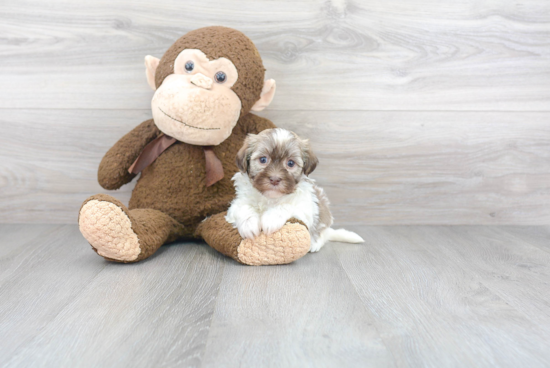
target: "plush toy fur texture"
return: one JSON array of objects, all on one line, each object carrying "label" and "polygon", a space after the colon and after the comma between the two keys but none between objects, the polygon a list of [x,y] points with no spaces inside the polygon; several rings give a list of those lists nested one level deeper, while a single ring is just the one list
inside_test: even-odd
[{"label": "plush toy fur texture", "polygon": [[310,235],[306,225],[302,221],[292,218],[288,220],[285,226],[269,236],[262,234],[254,239],[242,239],[236,228],[228,227],[225,218],[227,213],[224,212],[207,219],[212,224],[221,230],[217,232],[208,231],[203,232],[203,224],[199,225],[198,231],[203,233],[204,239],[211,246],[223,254],[233,258],[244,264],[255,265],[266,265],[285,264],[290,263],[308,253],[310,246]]},{"label": "plush toy fur texture", "polygon": [[[183,49],[201,49],[211,60],[221,57],[231,59],[238,71],[238,81],[231,87],[241,100],[242,105],[241,114],[229,137],[219,145],[212,147],[224,170],[225,177],[210,187],[206,186],[205,152],[202,146],[189,144],[179,141],[168,148],[151,164],[142,171],[127,207],[111,196],[103,194],[92,196],[83,203],[79,215],[80,230],[98,254],[109,260],[120,262],[137,262],[150,256],[162,245],[180,238],[203,238],[212,247],[242,263],[254,265],[290,263],[307,253],[310,243],[308,230],[303,224],[291,221],[277,233],[244,241],[233,227],[224,220],[225,212],[236,193],[231,178],[238,170],[234,159],[248,133],[256,134],[263,130],[276,127],[270,121],[249,113],[251,108],[260,98],[264,81],[264,69],[260,56],[252,42],[240,32],[225,27],[209,27],[190,32],[175,42],[162,58],[156,70],[155,81],[158,88],[166,77],[173,72],[174,60]],[[127,172],[144,147],[162,133],[152,120],[146,120],[120,139],[106,154],[100,164],[97,178],[104,189],[114,190],[131,181],[136,176]]]},{"label": "plush toy fur texture", "polygon": [[155,78],[155,82],[158,88],[167,76],[173,73],[173,67],[176,57],[185,49],[200,49],[211,60],[223,57],[230,59],[238,70],[239,80],[232,88],[242,102],[241,116],[247,114],[258,99],[263,88],[265,69],[260,55],[252,41],[237,30],[214,26],[191,31],[176,41],[167,51],[161,59]]},{"label": "plush toy fur texture", "polygon": [[[211,187],[206,187],[205,155],[202,147],[181,142],[177,142],[160,155],[151,165],[144,169],[133,191],[129,204],[129,209],[143,208],[160,210],[186,227],[186,237],[193,237],[197,226],[206,217],[226,210],[235,194],[231,176],[238,171],[235,161],[236,155],[248,133],[255,133],[274,126],[270,121],[252,114],[247,114],[238,121],[231,136],[219,145],[212,148],[222,163],[224,170],[224,178]],[[161,134],[152,120],[148,120],[129,133],[107,152],[100,165],[98,177],[101,185],[109,189],[117,189],[124,183],[123,178],[132,178],[125,171],[117,169],[122,156],[130,165],[141,152],[136,150],[132,156],[126,156],[126,148],[141,144],[145,145]],[[113,176],[123,172],[120,180],[116,181],[117,187],[113,186]],[[142,136],[136,137],[136,129],[139,133],[146,132],[149,139],[143,140]]]},{"label": "plush toy fur texture", "polygon": [[[119,201],[111,196],[103,194],[99,194],[88,198],[83,204],[80,211],[79,220],[80,230],[98,254],[109,260],[124,263],[135,262],[147,258],[155,252],[161,244],[171,242],[185,235],[184,227],[174,219],[160,211],[152,209],[138,209],[130,210]],[[97,232],[98,224],[103,231]]]}]

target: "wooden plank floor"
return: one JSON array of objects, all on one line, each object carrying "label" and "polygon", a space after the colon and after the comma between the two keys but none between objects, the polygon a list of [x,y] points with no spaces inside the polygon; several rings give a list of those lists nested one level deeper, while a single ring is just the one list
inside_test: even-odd
[{"label": "wooden plank floor", "polygon": [[155,256],[138,264],[124,265],[107,262],[93,253],[75,225],[4,225],[0,226],[0,367],[271,367],[542,367],[550,364],[550,227],[418,226],[358,226],[351,228],[367,239],[365,245],[330,244],[317,254],[310,254],[289,266],[253,267],[240,265],[200,243],[178,243],[163,247]]}]

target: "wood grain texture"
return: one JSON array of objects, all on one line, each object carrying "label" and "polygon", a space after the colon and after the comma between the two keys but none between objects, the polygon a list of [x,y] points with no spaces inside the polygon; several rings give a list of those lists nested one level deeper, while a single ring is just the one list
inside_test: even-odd
[{"label": "wood grain texture", "polygon": [[311,140],[321,162],[313,176],[326,191],[333,204],[333,215],[344,224],[522,224],[545,225],[550,221],[550,151],[544,147],[550,147],[550,129],[549,118],[545,113],[405,112],[304,112],[274,112],[269,116],[282,127],[286,127]]},{"label": "wood grain texture", "polygon": [[[145,80],[143,59],[148,53],[159,57],[179,36],[192,29],[215,24],[238,28],[254,39],[264,59],[268,77],[277,79],[277,94],[266,115],[280,126],[292,129],[313,141],[323,162],[314,175],[328,191],[339,224],[502,224],[541,225],[550,222],[550,161],[547,147],[550,143],[550,3],[544,0],[514,1],[410,1],[356,2],[343,0],[269,1],[242,0],[238,2],[161,0],[156,2],[120,0],[110,1],[26,0],[0,3],[0,182],[0,223],[74,223],[79,206],[87,196],[103,191],[96,182],[96,169],[103,154],[119,137],[148,117],[152,93]],[[127,204],[133,185],[127,185],[114,195]]]},{"label": "wood grain texture", "polygon": [[502,232],[510,234],[511,237],[518,237],[538,248],[542,249],[550,253],[550,227],[540,227],[518,226],[508,226],[507,228],[502,228]]},{"label": "wood grain texture", "polygon": [[149,105],[152,94],[145,80],[143,61],[146,54],[159,56],[179,37],[190,30],[209,25],[224,25],[242,30],[256,43],[264,59],[268,77],[277,79],[278,91],[273,106],[273,110],[515,110],[548,111],[550,106],[550,5],[547,0],[530,0],[526,2],[489,0],[483,1],[463,0],[443,3],[434,0],[405,2],[397,0],[369,2],[338,0],[293,1],[281,0],[265,2],[245,0],[239,2],[162,0],[153,2],[124,0],[91,2],[66,0],[26,0],[0,4],[0,31],[2,35],[0,79],[0,108],[141,109]]},{"label": "wood grain texture", "polygon": [[[8,113],[5,109],[0,121],[0,134],[2,141],[0,148],[0,163],[1,211],[0,222],[31,222],[76,223],[80,206],[85,199],[91,195],[105,191],[98,185],[97,172],[100,161],[109,148],[121,137],[143,121],[150,118],[150,111],[136,111],[26,110],[13,110]],[[115,192],[115,196],[127,204],[134,184],[130,184]]]},{"label": "wood grain texture", "polygon": [[[482,227],[455,227],[451,229],[444,227],[410,227],[359,227],[355,228],[366,241],[365,245],[333,245],[338,257],[365,305],[376,319],[375,325],[386,345],[392,353],[398,367],[521,367],[547,367],[550,362],[548,322],[541,324],[539,320],[523,313],[519,305],[509,303],[508,296],[538,280],[534,273],[519,280],[505,278],[504,267],[496,273],[491,259],[507,258],[507,251],[485,237],[486,232],[493,231]],[[487,280],[499,278],[501,287],[497,292]],[[525,245],[521,238],[509,242],[511,247],[521,248]],[[536,295],[524,298],[520,303],[524,306],[534,302]],[[550,309],[547,303],[545,308],[532,313],[538,317],[547,313]],[[539,293],[548,293],[550,287],[537,283]],[[534,261],[536,255],[523,256]],[[548,262],[541,268],[548,272]],[[488,256],[480,259],[479,252]],[[475,272],[469,264],[476,264]],[[448,232],[455,235],[449,240]]]},{"label": "wood grain texture", "polygon": [[329,245],[323,252],[307,255],[290,265],[263,267],[251,267],[231,263],[226,266],[211,327],[205,354],[204,366],[216,367],[225,361],[228,367],[299,367],[378,367],[394,367],[393,358],[382,342],[371,315],[366,311]]},{"label": "wood grain texture", "polygon": [[[550,222],[550,113],[538,112],[460,112],[349,112],[272,111],[262,114],[281,126],[295,131],[304,138],[309,138],[321,162],[313,176],[328,193],[337,224],[512,224],[541,225]],[[149,111],[91,110],[3,110],[0,122],[0,222],[75,223],[80,205],[88,196],[105,191],[97,185],[97,168],[104,153],[124,134],[150,116]],[[112,193],[127,204],[132,184]]]},{"label": "wood grain texture", "polygon": [[366,239],[366,244],[330,243],[318,253],[309,255],[289,265],[258,267],[240,265],[203,244],[181,242],[162,247],[156,255],[141,263],[124,265],[107,262],[93,252],[80,234],[76,225],[3,225],[0,230],[0,366],[5,367],[322,367],[524,367],[547,367],[550,363],[550,301],[550,255],[543,234],[549,234],[550,227],[416,226],[359,226],[350,228]]},{"label": "wood grain texture", "polygon": [[20,265],[20,260],[25,259],[29,252],[36,252],[36,243],[45,239],[51,238],[52,234],[58,236],[61,226],[57,226],[38,224],[34,224],[31,230],[27,224],[12,224],[8,225],[2,224],[0,227],[0,288],[5,279],[8,279],[11,274],[17,270]]},{"label": "wood grain texture", "polygon": [[[92,251],[75,226],[54,227],[50,225],[51,235],[34,242],[31,249],[10,261],[9,266],[16,269],[0,286],[0,367],[68,366],[105,367],[164,367],[199,366],[200,364],[224,266],[223,256],[203,244],[180,244],[163,247],[153,258],[139,264],[125,265],[105,261]],[[2,225],[2,231],[10,231],[7,225]],[[34,232],[34,227],[27,227],[28,231]]]},{"label": "wood grain texture", "polygon": [[[41,228],[25,227],[28,234],[43,235],[22,247],[18,247],[15,254],[2,256],[3,270],[0,281],[0,355],[0,366],[5,366],[18,350],[32,341],[38,332],[51,322],[86,286],[104,267],[106,263],[86,257],[90,251],[81,237],[76,226],[52,226],[47,230],[48,234],[41,234]],[[11,225],[0,225],[3,233],[12,231]],[[80,239],[79,246],[75,247],[75,239]],[[0,247],[9,247],[9,244],[2,243]]]},{"label": "wood grain texture", "polygon": [[[549,291],[550,279],[548,243],[550,238],[540,241],[533,242],[532,235],[524,235],[526,231],[510,230],[497,228],[476,226],[458,229],[452,228],[443,228],[437,231],[430,229],[429,235],[423,234],[423,236],[432,238],[436,236],[445,239],[441,244],[442,252],[456,259],[464,268],[477,274],[480,281],[510,305],[519,311],[534,323],[542,328],[547,337],[550,336],[550,295]],[[529,234],[535,231],[529,230]]]}]

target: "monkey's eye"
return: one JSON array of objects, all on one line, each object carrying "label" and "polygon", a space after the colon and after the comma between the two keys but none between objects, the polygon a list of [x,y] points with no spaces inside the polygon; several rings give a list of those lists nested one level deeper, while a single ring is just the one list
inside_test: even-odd
[{"label": "monkey's eye", "polygon": [[263,156],[265,157],[260,157],[259,159],[260,163],[265,164],[267,163],[267,157]]},{"label": "monkey's eye", "polygon": [[220,71],[218,71],[215,75],[215,80],[219,83],[224,83],[226,80],[226,74],[224,72]]},{"label": "monkey's eye", "polygon": [[185,70],[189,73],[193,71],[194,67],[194,62],[190,60],[185,63]]},{"label": "monkey's eye", "polygon": [[292,168],[293,167],[295,166],[295,162],[292,160],[288,160],[287,165]]}]

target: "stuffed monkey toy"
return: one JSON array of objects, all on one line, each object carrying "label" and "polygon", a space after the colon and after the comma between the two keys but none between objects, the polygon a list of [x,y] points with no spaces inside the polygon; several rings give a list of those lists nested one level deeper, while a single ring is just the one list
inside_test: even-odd
[{"label": "stuffed monkey toy", "polygon": [[263,130],[276,127],[271,121],[254,115],[249,111],[261,111],[271,103],[275,92],[275,80],[264,80],[265,70],[260,56],[252,41],[239,31],[223,27],[208,27],[189,32],[174,43],[160,59],[150,56],[145,57],[147,82],[155,91],[151,105],[153,118],[142,123],[120,139],[105,155],[99,166],[98,179],[101,186],[108,190],[116,190],[142,173],[132,193],[128,208],[110,195],[100,194],[90,197],[83,203],[79,213],[79,227],[82,234],[98,254],[108,260],[127,263],[136,262],[149,257],[164,244],[180,239],[202,238],[213,248],[241,263],[253,265],[280,264],[290,263],[306,254],[311,246],[308,229],[298,220],[290,219],[282,229],[270,235],[261,234],[253,239],[242,239],[237,230],[225,221],[226,212],[235,193],[231,178],[238,171],[235,158],[248,133],[256,134]]}]

